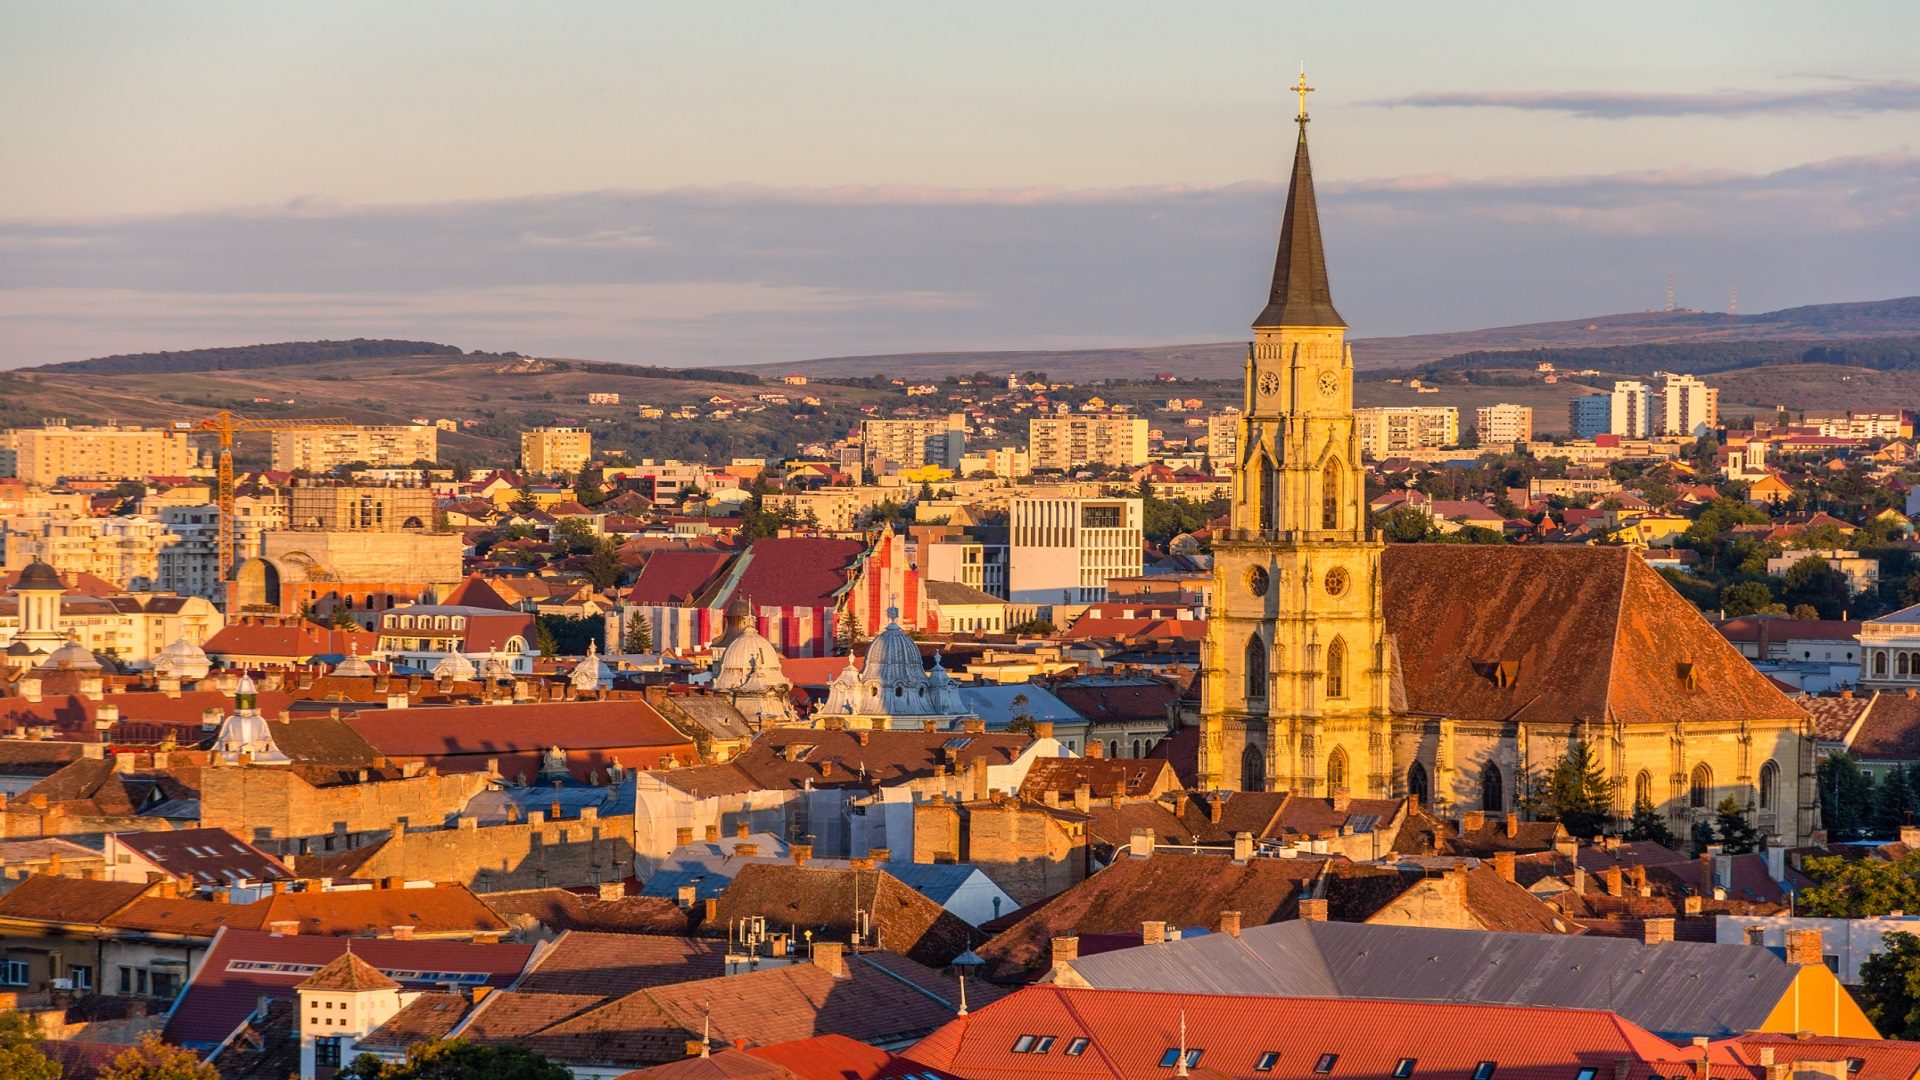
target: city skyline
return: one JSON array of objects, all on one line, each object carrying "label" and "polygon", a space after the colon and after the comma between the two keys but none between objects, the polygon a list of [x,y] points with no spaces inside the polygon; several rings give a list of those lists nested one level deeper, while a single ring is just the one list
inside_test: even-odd
[{"label": "city skyline", "polygon": [[1260,6],[983,8],[965,23],[916,10],[874,19],[866,9],[567,7],[538,18],[501,4],[461,7],[285,9],[201,5],[184,14],[123,7],[15,12],[1,84],[29,106],[0,119],[0,135],[36,165],[0,179],[0,366],[124,352],[338,336],[424,337],[470,346],[654,364],[743,364],[853,353],[1180,343],[1240,338],[1255,301],[1241,286],[1267,257],[1264,223],[1276,220],[1297,64],[1309,63],[1329,252],[1358,336],[1448,330],[1659,307],[1671,273],[1682,305],[1721,311],[1737,286],[1743,311],[1920,293],[1914,268],[1916,151],[1907,130],[1920,99],[1900,45],[1915,14],[1893,4],[1846,8],[1815,41],[1791,33],[1797,12],[1780,4],[1720,13],[1645,9],[1639,19],[1481,7],[1395,18]]}]

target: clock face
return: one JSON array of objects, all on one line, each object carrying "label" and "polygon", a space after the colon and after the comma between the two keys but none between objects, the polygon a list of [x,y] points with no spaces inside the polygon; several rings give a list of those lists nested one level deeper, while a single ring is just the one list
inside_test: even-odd
[{"label": "clock face", "polygon": [[1327,571],[1324,580],[1324,586],[1328,594],[1336,597],[1344,594],[1349,586],[1349,578],[1348,571],[1343,567],[1334,567]]},{"label": "clock face", "polygon": [[1329,371],[1321,374],[1318,381],[1318,389],[1321,396],[1326,397],[1332,397],[1337,391],[1339,387],[1339,381],[1336,374]]},{"label": "clock face", "polygon": [[1247,585],[1250,592],[1254,597],[1263,597],[1267,592],[1269,585],[1269,575],[1264,568],[1255,566],[1249,571],[1247,577]]},{"label": "clock face", "polygon": [[1270,396],[1276,393],[1280,387],[1281,381],[1277,373],[1269,371],[1261,376],[1258,384],[1262,395]]}]

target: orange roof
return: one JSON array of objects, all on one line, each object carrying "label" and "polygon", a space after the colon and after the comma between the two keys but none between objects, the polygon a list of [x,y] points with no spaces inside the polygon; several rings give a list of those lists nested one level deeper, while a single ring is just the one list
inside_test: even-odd
[{"label": "orange roof", "polygon": [[398,989],[400,984],[352,953],[350,943],[348,950],[297,985],[296,990],[356,992]]}]

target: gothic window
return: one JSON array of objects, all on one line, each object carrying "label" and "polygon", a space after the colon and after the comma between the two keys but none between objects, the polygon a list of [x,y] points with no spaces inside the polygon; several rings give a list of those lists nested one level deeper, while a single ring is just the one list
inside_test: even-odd
[{"label": "gothic window", "polygon": [[1247,645],[1245,655],[1245,696],[1250,700],[1264,700],[1267,696],[1268,677],[1266,648],[1261,637],[1256,633],[1250,639]]},{"label": "gothic window", "polygon": [[1410,765],[1407,775],[1407,792],[1419,805],[1426,805],[1430,798],[1430,782],[1428,772],[1422,763],[1416,761]]},{"label": "gothic window", "polygon": [[1259,457],[1259,466],[1257,472],[1258,528],[1261,533],[1271,532],[1276,526],[1278,515],[1278,478],[1270,457],[1263,453]]},{"label": "gothic window", "polygon": [[1244,749],[1241,756],[1242,775],[1241,780],[1241,790],[1252,791],[1265,791],[1265,752],[1258,744],[1249,744]]},{"label": "gothic window", "polygon": [[1483,767],[1481,775],[1482,799],[1482,811],[1503,812],[1506,808],[1505,803],[1503,773],[1496,764],[1490,762]]},{"label": "gothic window", "polygon": [[1888,668],[1887,664],[1886,655],[1883,651],[1875,654],[1874,665],[1874,672],[1876,676],[1883,677],[1887,675]]},{"label": "gothic window", "polygon": [[1348,786],[1348,760],[1344,748],[1336,747],[1328,757],[1327,768],[1327,780],[1329,793]]},{"label": "gothic window", "polygon": [[1905,677],[1909,674],[1909,661],[1907,653],[1902,652],[1898,655],[1896,665],[1896,672],[1898,676]]},{"label": "gothic window", "polygon": [[1713,783],[1711,769],[1704,763],[1699,763],[1692,771],[1690,779],[1689,804],[1694,809],[1709,809],[1712,805],[1711,795]]},{"label": "gothic window", "polygon": [[1345,680],[1346,660],[1346,649],[1343,639],[1337,637],[1328,645],[1326,657],[1326,697],[1335,699],[1344,698],[1346,694]]},{"label": "gothic window", "polygon": [[1326,530],[1333,530],[1340,527],[1340,498],[1343,477],[1341,467],[1337,461],[1329,461],[1323,471],[1321,529]]},{"label": "gothic window", "polygon": [[1776,762],[1769,760],[1762,767],[1759,774],[1759,807],[1764,810],[1774,809],[1778,782],[1779,768]]},{"label": "gothic window", "polygon": [[1636,809],[1640,807],[1651,807],[1655,804],[1652,795],[1653,789],[1653,778],[1650,772],[1642,769],[1636,776],[1634,786],[1634,805]]}]

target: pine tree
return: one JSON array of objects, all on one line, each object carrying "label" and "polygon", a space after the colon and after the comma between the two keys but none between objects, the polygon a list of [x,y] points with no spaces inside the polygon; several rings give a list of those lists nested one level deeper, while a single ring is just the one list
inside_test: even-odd
[{"label": "pine tree", "polygon": [[650,622],[644,614],[635,614],[629,619],[622,648],[626,654],[644,654],[653,652],[654,644]]},{"label": "pine tree", "polygon": [[1763,845],[1763,837],[1747,818],[1735,798],[1728,796],[1716,806],[1713,830],[1718,842],[1726,854],[1745,854],[1759,851]]},{"label": "pine tree", "polygon": [[1611,808],[1612,784],[1606,777],[1601,763],[1585,742],[1575,741],[1569,745],[1567,752],[1547,773],[1543,783],[1533,789],[1524,805],[1542,819],[1561,821],[1572,836],[1585,838],[1599,836],[1616,822]]},{"label": "pine tree", "polygon": [[1894,768],[1887,772],[1874,786],[1874,798],[1872,802],[1872,828],[1875,835],[1888,838],[1898,837],[1900,826],[1910,824],[1914,808],[1914,794],[1906,769]]},{"label": "pine tree", "polygon": [[550,658],[558,655],[559,649],[558,644],[552,629],[545,619],[538,619],[536,623],[535,646],[540,656],[544,658]]},{"label": "pine tree", "polygon": [[359,629],[359,625],[351,610],[343,604],[336,603],[332,610],[329,623],[330,627],[337,630],[352,630]]},{"label": "pine tree", "polygon": [[1650,802],[1643,801],[1637,804],[1624,832],[1624,839],[1637,842],[1654,842],[1670,848],[1676,847],[1676,840],[1665,818]]}]

